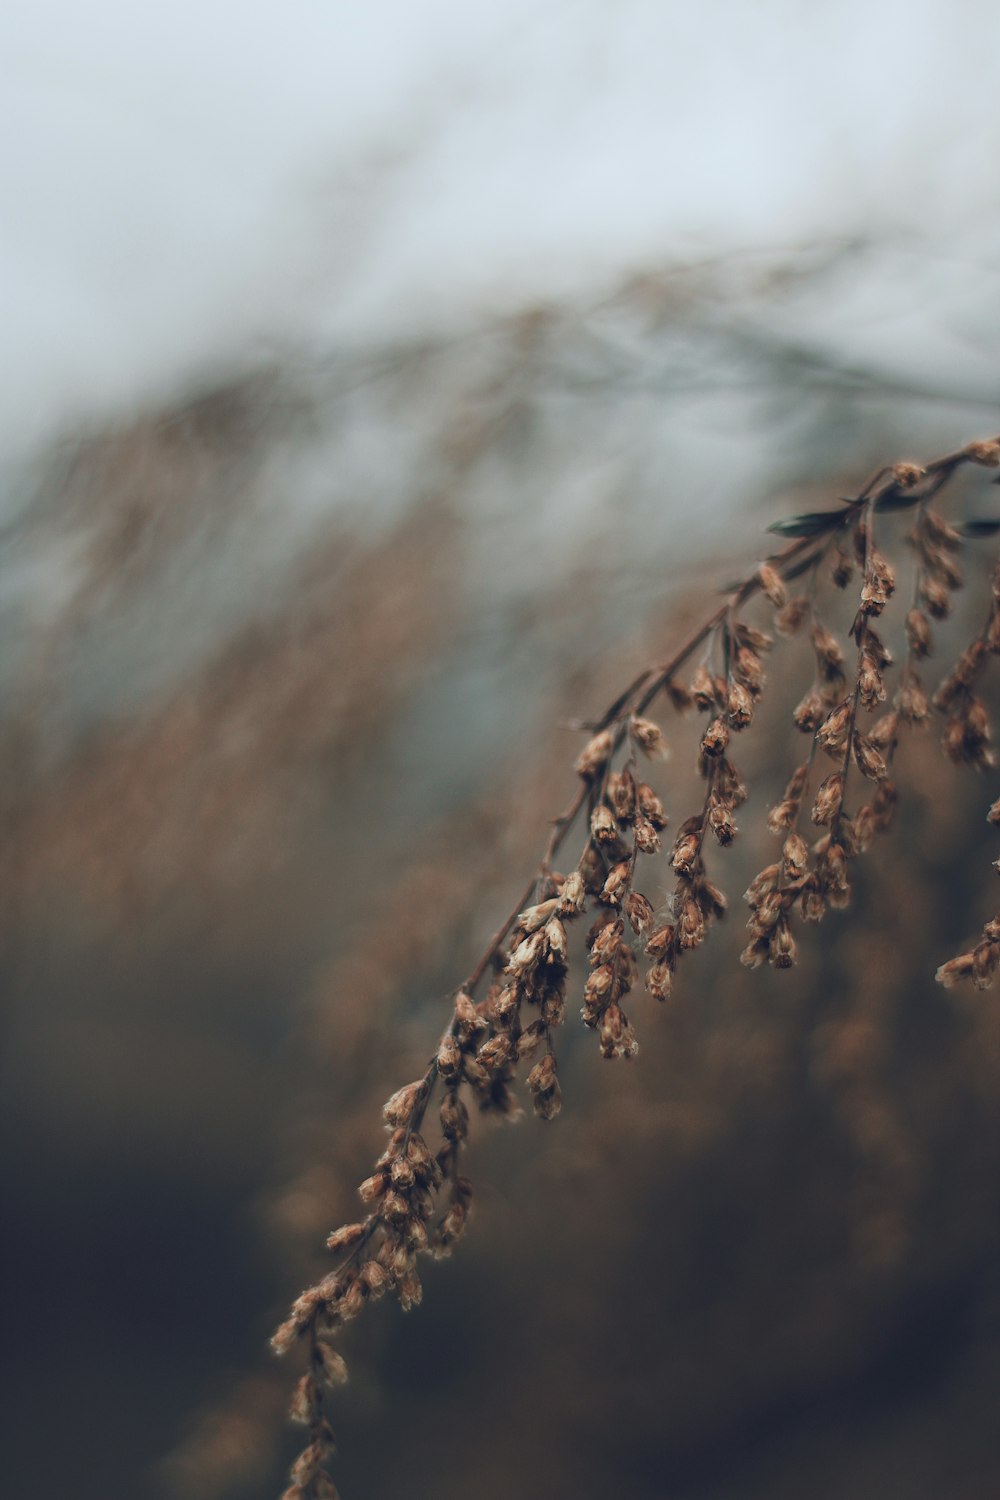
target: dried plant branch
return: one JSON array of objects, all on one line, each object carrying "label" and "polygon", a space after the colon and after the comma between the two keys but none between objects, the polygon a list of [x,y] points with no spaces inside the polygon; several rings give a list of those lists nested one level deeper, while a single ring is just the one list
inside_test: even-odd
[{"label": "dried plant branch", "polygon": [[[968,445],[922,466],[904,462],[879,470],[840,509],[795,516],[771,528],[788,542],[727,591],[724,599],[665,662],[640,673],[586,729],[590,737],[576,760],[577,790],[563,812],[553,819],[537,869],[454,995],[451,1018],[423,1074],[394,1093],[383,1108],[390,1139],[358,1191],[367,1215],[329,1235],[337,1268],[300,1296],[272,1340],[278,1354],[303,1342],[309,1363],[296,1388],[290,1415],[309,1430],[283,1500],[327,1500],[337,1494],[325,1467],[334,1442],[325,1413],[326,1392],[346,1379],[346,1365],[333,1343],[340,1327],[389,1290],[406,1310],[420,1302],[419,1255],[447,1255],[466,1229],[473,1189],[459,1168],[469,1132],[469,1105],[509,1116],[517,1111],[513,1087],[519,1064],[531,1064],[525,1079],[537,1116],[554,1119],[562,1102],[554,1035],[564,1020],[573,927],[585,913],[592,917],[581,1013],[606,1058],[630,1058],[639,1050],[625,1003],[635,987],[642,955],[648,962],[644,986],[657,1001],[668,998],[681,957],[700,946],[728,906],[706,865],[709,836],[724,848],[737,836],[736,814],[749,792],[731,755],[733,741],[753,725],[766,688],[764,662],[776,639],[744,616],[753,601],[765,601],[778,637],[793,639],[807,624],[814,678],[792,716],[810,747],[766,821],[782,841],[779,859],[759,872],[747,890],[750,941],[741,958],[748,967],[789,968],[796,959],[795,920],[815,921],[850,902],[849,866],[890,823],[898,794],[891,775],[902,730],[926,724],[932,709],[946,717],[942,744],[950,759],[984,769],[994,765],[985,705],[973,690],[990,656],[1000,654],[1000,564],[987,621],[928,702],[919,671],[934,649],[930,620],[944,619],[962,579],[954,558],[964,540],[1000,531],[1000,522],[947,523],[933,504],[961,467],[1000,465],[1000,438]],[[676,887],[662,914],[641,888],[645,861],[658,855],[668,814],[645,766],[667,757],[666,737],[649,713],[661,698],[681,715],[693,710],[705,716],[696,759],[704,790],[700,808],[680,822],[669,856]],[[906,651],[889,710],[871,718],[888,699],[892,658],[882,620],[896,592],[896,572],[875,532],[895,512],[914,512],[909,541],[915,552],[912,597],[904,622]],[[980,944],[937,971],[946,986],[966,977],[986,986],[1000,965],[1000,914],[985,926]],[[858,571],[858,603],[848,635],[855,649],[849,682],[841,640],[821,616],[820,583],[827,575],[835,589],[847,589]],[[565,843],[585,817],[580,853],[566,874],[553,867]],[[799,829],[808,796],[819,835],[811,846]],[[819,754],[835,766],[810,793]],[[807,578],[809,592],[789,597],[789,584]],[[993,802],[988,821],[1000,825],[1000,801]],[[848,792],[867,797],[851,814]]]}]

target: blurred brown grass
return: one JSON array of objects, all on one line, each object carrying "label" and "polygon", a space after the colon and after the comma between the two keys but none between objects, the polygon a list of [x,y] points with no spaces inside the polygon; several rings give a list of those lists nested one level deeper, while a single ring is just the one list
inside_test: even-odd
[{"label": "blurred brown grass", "polygon": [[[448,642],[470,626],[460,593],[462,518],[434,495],[364,546],[336,534],[300,562],[280,595],[175,686],[44,753],[62,682],[49,638],[5,731],[7,974],[4,1180],[16,1235],[8,1365],[11,1484],[55,1492],[66,1458],[47,1449],[52,1406],[40,1397],[60,1350],[65,1440],[82,1459],[79,1496],[171,1491],[191,1498],[270,1495],[281,1468],[286,1375],[258,1354],[287,1292],[314,1277],[322,1234],[347,1216],[359,1171],[377,1148],[380,1101],[423,1064],[454,984],[538,854],[538,828],[564,797],[573,740],[557,723],[607,700],[633,664],[675,633],[690,601],[674,601],[634,637],[568,671],[562,656],[545,732],[439,799],[398,783],[415,768],[405,742]],[[643,1055],[624,1074],[570,1044],[561,1123],[476,1131],[477,1218],[457,1257],[429,1277],[424,1307],[407,1320],[383,1306],[352,1341],[354,1380],[339,1411],[340,1482],[354,1500],[407,1488],[439,1497],[559,1494],[700,1497],[987,1497],[1000,1488],[993,1401],[998,1362],[997,1169],[1000,1164],[1000,1028],[990,995],[946,1000],[931,980],[938,959],[968,935],[990,849],[982,788],[941,765],[934,745],[905,748],[911,795],[893,837],[869,857],[853,912],[829,916],[799,971],[749,976],[733,966],[742,918],[691,964],[675,1004],[642,1020]],[[91,579],[59,626],[71,637],[156,547],[164,495],[144,477],[164,471],[169,495],[188,493],[210,440],[187,435],[180,468],[133,433],[102,453],[86,482],[114,490]],[[205,495],[247,476],[239,422],[223,435]],[[531,643],[562,632],[568,579],[539,602]],[[754,746],[761,787],[780,786],[790,768],[775,741]]]}]

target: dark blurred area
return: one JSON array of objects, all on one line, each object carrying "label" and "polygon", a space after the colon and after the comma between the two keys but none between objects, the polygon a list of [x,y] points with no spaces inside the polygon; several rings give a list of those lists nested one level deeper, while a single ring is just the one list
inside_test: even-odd
[{"label": "dark blurred area", "polygon": [[[260,1500],[279,1491],[291,1444],[283,1414],[295,1371],[270,1359],[266,1338],[288,1302],[321,1269],[324,1234],[354,1214],[354,1187],[381,1146],[380,1102],[421,1068],[448,1014],[448,997],[523,883],[572,788],[573,718],[598,711],[759,555],[768,522],[850,492],[878,462],[927,457],[996,430],[995,386],[904,379],[788,332],[807,294],[818,307],[868,252],[857,244],[790,262],[781,276],[716,267],[631,281],[600,303],[546,308],[463,339],[407,345],[374,358],[289,363],[54,448],[21,480],[0,577],[4,713],[3,1196],[6,1210],[3,1493],[99,1500]],[[713,861],[733,904],[729,921],[685,967],[670,1006],[635,1005],[641,1056],[605,1064],[569,1006],[561,1119],[477,1128],[467,1169],[476,1187],[476,1217],[452,1260],[430,1267],[420,1311],[372,1307],[345,1342],[354,1377],[336,1405],[337,1479],[347,1500],[385,1496],[766,1500],[985,1500],[1000,1493],[1000,1204],[1000,1020],[992,994],[944,994],[933,972],[991,916],[989,803],[997,789],[946,765],[931,733],[903,746],[897,828],[860,863],[852,908],[809,932],[794,972],[740,970],[742,889],[771,852],[763,818],[798,758],[788,712],[809,669],[794,641],[775,659],[769,712],[740,755],[753,787],[740,844]],[[665,720],[676,758],[658,777],[675,827],[696,795],[690,729]],[[945,634],[942,669],[983,615],[990,558],[970,562],[967,611]]]}]

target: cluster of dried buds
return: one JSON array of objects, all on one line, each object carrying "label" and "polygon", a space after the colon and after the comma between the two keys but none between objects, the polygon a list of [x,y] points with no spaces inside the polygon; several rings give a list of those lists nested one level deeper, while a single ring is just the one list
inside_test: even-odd
[{"label": "cluster of dried buds", "polygon": [[[946,617],[961,576],[954,558],[965,537],[992,534],[1000,523],[948,524],[930,504],[963,464],[1000,465],[1000,441],[972,445],[922,468],[906,463],[880,472],[843,510],[793,517],[773,528],[791,541],[746,578],[667,663],[640,674],[595,724],[576,764],[578,787],[569,809],[555,820],[538,873],[455,997],[451,1021],[423,1075],[394,1094],[384,1108],[389,1141],[359,1191],[368,1215],[329,1236],[339,1267],[300,1297],[272,1342],[280,1354],[299,1341],[307,1343],[310,1363],[295,1392],[291,1416],[309,1429],[306,1446],[294,1463],[284,1500],[329,1500],[336,1493],[324,1466],[333,1442],[323,1409],[324,1389],[345,1379],[346,1368],[330,1339],[371,1300],[392,1292],[405,1310],[420,1302],[419,1255],[446,1255],[467,1225],[472,1189],[458,1167],[470,1132],[470,1107],[516,1115],[515,1082],[522,1064],[536,1115],[551,1121],[562,1105],[554,1036],[565,1019],[575,923],[589,913],[581,1015],[608,1059],[632,1058],[639,1048],[628,1011],[642,966],[649,995],[667,1000],[681,955],[698,948],[728,904],[706,867],[706,844],[731,845],[748,790],[730,752],[734,738],[753,726],[765,688],[764,658],[775,646],[775,638],[742,617],[753,599],[765,600],[780,638],[808,632],[814,675],[792,717],[810,745],[766,821],[781,843],[780,856],[757,874],[746,893],[750,914],[744,965],[788,968],[796,958],[795,920],[814,922],[850,901],[849,865],[891,821],[897,797],[891,771],[902,728],[926,724],[933,709],[944,716],[943,746],[951,759],[983,770],[994,764],[985,704],[974,690],[990,657],[1000,653],[1000,567],[986,625],[928,701],[920,673],[933,648],[932,623]],[[675,888],[661,907],[640,888],[641,861],[656,859],[669,819],[647,768],[668,755],[663,730],[647,713],[658,697],[680,713],[702,713],[696,765],[705,790],[701,809],[681,821],[668,854]],[[876,519],[894,510],[912,510],[913,600],[905,620],[906,656],[894,685],[882,618],[896,591],[896,573],[874,538]],[[838,636],[819,617],[818,589],[824,573],[840,591],[859,578],[850,675]],[[1000,914],[973,950],[944,965],[937,976],[947,985],[966,977],[986,986],[1000,965]],[[553,870],[554,857],[581,816],[587,823],[579,859],[566,875]],[[788,584],[808,577],[809,591],[789,597]],[[804,809],[811,810],[812,842],[800,828]],[[816,771],[819,756],[833,763],[824,776]],[[852,787],[863,800],[848,812]],[[1000,800],[988,816],[1000,825]]]}]

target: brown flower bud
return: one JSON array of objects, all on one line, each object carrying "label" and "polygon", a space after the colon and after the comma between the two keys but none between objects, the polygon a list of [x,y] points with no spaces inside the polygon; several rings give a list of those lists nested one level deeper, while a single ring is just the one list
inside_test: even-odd
[{"label": "brown flower bud", "polygon": [[698,709],[704,711],[710,709],[716,701],[716,686],[715,681],[703,663],[696,670],[692,678],[690,689],[691,695]]},{"label": "brown flower bud", "polygon": [[387,1123],[394,1126],[406,1126],[423,1086],[422,1081],[418,1080],[405,1086],[394,1093],[383,1107],[383,1115]]},{"label": "brown flower bud", "polygon": [[736,836],[737,828],[731,810],[723,803],[713,799],[709,812],[709,826],[720,844],[726,846],[730,844]]},{"label": "brown flower bud", "polygon": [[458,1076],[461,1066],[462,1058],[461,1049],[455,1036],[448,1034],[442,1040],[439,1046],[437,1057],[437,1069],[442,1078],[446,1080],[452,1080]]},{"label": "brown flower bud", "polygon": [[788,968],[794,964],[796,955],[796,945],[786,918],[782,918],[776,926],[771,936],[768,947],[768,958],[773,967],[780,968]]},{"label": "brown flower bud", "polygon": [[586,900],[586,886],[582,876],[578,871],[574,871],[563,880],[559,896],[559,904],[561,912],[565,915],[570,915],[582,911]]},{"label": "brown flower bud", "polygon": [[837,640],[828,629],[818,623],[812,628],[811,639],[815,653],[820,675],[827,680],[837,676],[842,670],[844,659],[842,650]]},{"label": "brown flower bud", "polygon": [[388,1183],[387,1175],[381,1172],[372,1175],[361,1183],[358,1189],[359,1196],[364,1203],[371,1203],[375,1201],[385,1193]]},{"label": "brown flower bud", "polygon": [[762,563],[757,570],[757,578],[761,588],[770,602],[778,609],[786,603],[786,590],[780,575],[774,567],[767,563]]},{"label": "brown flower bud", "polygon": [[924,658],[931,654],[933,647],[933,639],[930,625],[925,614],[917,608],[912,608],[906,616],[906,632],[909,649],[913,656],[917,658]]},{"label": "brown flower bud", "polygon": [[680,949],[687,950],[697,948],[702,943],[705,933],[704,916],[698,903],[692,899],[688,899],[683,902],[677,924],[677,939]]},{"label": "brown flower bud", "polygon": [[651,822],[645,818],[640,816],[635,819],[634,829],[636,845],[641,852],[649,854],[657,852],[660,847],[660,840],[656,830]]},{"label": "brown flower bud", "polygon": [[660,726],[651,720],[634,715],[629,722],[629,734],[644,754],[653,759],[664,760],[668,757],[669,751]]},{"label": "brown flower bud", "polygon": [[939,580],[925,575],[921,580],[919,592],[928,612],[933,618],[941,620],[947,617],[950,612],[951,604],[950,589]]},{"label": "brown flower bud", "polygon": [[407,1312],[422,1302],[422,1285],[416,1271],[411,1269],[400,1279],[397,1289],[400,1304],[402,1311]]},{"label": "brown flower bud", "polygon": [[909,675],[900,687],[897,699],[900,714],[905,722],[916,725],[925,723],[929,716],[930,708],[926,694],[918,678],[914,675]]},{"label": "brown flower bud", "polygon": [[754,701],[748,688],[739,682],[732,682],[729,689],[727,704],[729,724],[735,729],[739,730],[749,726],[753,717]]},{"label": "brown flower bud", "polygon": [[667,825],[668,820],[661,800],[651,787],[644,783],[639,783],[637,790],[637,804],[639,812],[653,824],[654,828],[661,829]]},{"label": "brown flower bud", "polygon": [[859,666],[858,687],[860,701],[866,709],[871,710],[886,699],[886,693],[878,663],[874,656],[866,650],[861,655]]},{"label": "brown flower bud", "polygon": [[595,807],[591,815],[591,831],[593,836],[598,843],[611,843],[618,837],[618,826],[614,814],[608,806],[603,803]]},{"label": "brown flower bud", "polygon": [[839,811],[843,795],[844,779],[842,773],[832,773],[823,780],[818,789],[812,812],[812,821],[819,825],[829,824]]},{"label": "brown flower bud", "polygon": [[799,703],[793,712],[793,718],[796,725],[802,732],[811,733],[817,730],[823,719],[823,702],[819,694],[814,690],[810,690]]},{"label": "brown flower bud", "polygon": [[652,925],[654,918],[654,910],[650,902],[643,894],[632,890],[628,895],[625,902],[624,909],[630,925],[635,935],[641,935],[648,931]]},{"label": "brown flower bud", "polygon": [[358,1223],[343,1226],[330,1234],[326,1242],[327,1248],[334,1252],[348,1251],[354,1247],[364,1236],[366,1232],[366,1225]]},{"label": "brown flower bud", "polygon": [[700,841],[697,833],[691,832],[679,837],[674,846],[672,857],[672,867],[679,875],[691,875],[700,857]]},{"label": "brown flower bud", "polygon": [[797,596],[789,601],[778,613],[775,618],[775,626],[779,634],[787,637],[796,634],[810,613],[810,602],[807,596]]},{"label": "brown flower bud", "polygon": [[627,765],[619,772],[612,773],[608,778],[607,793],[615,814],[619,821],[629,823],[634,815],[636,792],[635,776]]},{"label": "brown flower bud", "polygon": [[961,980],[972,977],[974,970],[974,961],[972,953],[966,953],[950,960],[939,967],[936,973],[937,982],[949,989]]},{"label": "brown flower bud", "polygon": [[668,962],[660,961],[651,966],[646,976],[645,986],[649,993],[658,1001],[664,1001],[669,997],[673,979],[673,972]]},{"label": "brown flower bud", "polygon": [[723,754],[729,743],[730,735],[728,727],[722,717],[717,717],[710,722],[706,729],[701,742],[701,751],[706,757],[714,758]]},{"label": "brown flower bud", "polygon": [[602,898],[607,901],[616,904],[620,899],[623,893],[627,889],[631,873],[631,865],[629,861],[622,861],[614,866],[609,873],[602,888]]},{"label": "brown flower bud", "polygon": [[645,948],[645,953],[650,957],[656,959],[662,959],[672,951],[675,937],[675,927],[671,924],[666,924],[656,929],[648,938]]},{"label": "brown flower bud", "polygon": [[867,736],[856,731],[853,741],[854,756],[859,769],[866,778],[879,781],[887,776],[887,766],[881,753]]},{"label": "brown flower bud", "polygon": [[740,963],[745,967],[752,970],[760,967],[768,956],[769,948],[769,942],[767,938],[756,937],[740,952]]},{"label": "brown flower bud", "polygon": [[796,832],[791,832],[785,840],[782,849],[782,857],[784,862],[786,873],[791,880],[797,880],[803,876],[808,868],[809,858],[808,848],[803,838]]},{"label": "brown flower bud", "polygon": [[318,1386],[312,1375],[306,1374],[301,1377],[296,1386],[289,1409],[289,1419],[294,1423],[310,1427],[318,1416],[320,1409],[320,1395]]},{"label": "brown flower bud", "polygon": [[602,773],[613,749],[614,742],[611,730],[603,730],[591,739],[580,754],[575,765],[576,772],[585,779],[592,780]]},{"label": "brown flower bud", "polygon": [[965,451],[970,460],[978,464],[991,467],[1000,466],[1000,443],[994,440],[989,441],[977,441],[969,444]]},{"label": "brown flower bud", "polygon": [[638,1045],[631,1025],[624,1011],[617,1004],[613,1003],[607,1007],[601,1020],[599,1032],[602,1055],[607,1058],[630,1058],[638,1053]]},{"label": "brown flower bud", "polygon": [[463,1140],[468,1132],[468,1111],[463,1101],[454,1092],[448,1091],[442,1100],[440,1107],[440,1118],[442,1131],[446,1139],[452,1141]]},{"label": "brown flower bud", "polygon": [[836,758],[842,756],[847,740],[847,735],[852,715],[852,704],[845,700],[832,711],[817,731],[816,740],[822,749]]},{"label": "brown flower bud", "polygon": [[893,467],[893,481],[900,490],[911,490],[924,476],[924,470],[914,463],[910,462],[898,462]]},{"label": "brown flower bud", "polygon": [[781,867],[779,863],[774,863],[766,867],[754,878],[744,895],[744,899],[752,906],[756,906],[764,897],[777,889],[781,873]]}]

